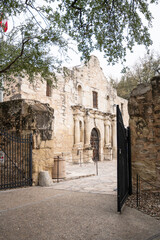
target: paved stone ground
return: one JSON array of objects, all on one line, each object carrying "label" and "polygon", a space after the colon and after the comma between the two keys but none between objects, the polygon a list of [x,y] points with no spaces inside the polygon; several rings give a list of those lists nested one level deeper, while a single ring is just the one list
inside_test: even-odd
[{"label": "paved stone ground", "polygon": [[94,162],[86,164],[74,164],[68,163],[66,166],[66,175],[67,173],[66,180],[69,180],[57,183],[55,181],[53,188],[55,189],[59,189],[75,191],[84,192],[96,193],[109,194],[115,195],[117,194],[116,189],[117,191],[117,164],[116,160],[112,160],[114,161],[108,161],[100,162],[96,165]]},{"label": "paved stone ground", "polygon": [[[58,183],[54,183],[53,187],[34,187],[4,191],[0,191],[0,240],[74,240],[137,240],[158,239],[154,237],[160,236],[160,222],[136,210],[125,206],[121,214],[117,213],[117,201],[115,189],[116,187],[116,161],[99,163],[98,168],[98,176],[87,177],[83,178],[85,176],[96,173],[96,168],[94,163],[80,166],[76,165],[67,165],[67,179],[75,179]],[[76,180],[77,177],[82,177]]]},{"label": "paved stone ground", "polygon": [[56,190],[52,188],[36,187],[31,187],[29,188],[12,190],[0,192],[0,240],[140,240],[155,239],[151,236],[157,236],[160,232],[160,222],[134,209],[126,207],[123,210],[122,214],[116,213],[116,196],[104,194],[100,194],[79,192],[59,190]]}]

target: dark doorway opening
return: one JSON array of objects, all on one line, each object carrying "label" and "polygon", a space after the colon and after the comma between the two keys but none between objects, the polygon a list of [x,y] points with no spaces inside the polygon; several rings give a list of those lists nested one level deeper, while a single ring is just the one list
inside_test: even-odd
[{"label": "dark doorway opening", "polygon": [[99,136],[98,132],[96,128],[93,128],[91,134],[91,138],[90,140],[91,146],[93,150],[93,161],[99,161]]}]

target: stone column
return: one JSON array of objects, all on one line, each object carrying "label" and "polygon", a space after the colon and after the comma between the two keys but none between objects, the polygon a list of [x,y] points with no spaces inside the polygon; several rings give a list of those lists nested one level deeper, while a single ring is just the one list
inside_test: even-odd
[{"label": "stone column", "polygon": [[116,118],[113,118],[112,121],[112,137],[113,151],[113,158],[117,158],[117,138],[116,123]]},{"label": "stone column", "polygon": [[85,147],[90,147],[90,138],[89,123],[89,116],[87,115],[85,119],[84,131],[85,133]]},{"label": "stone column", "polygon": [[105,127],[104,132],[105,136],[104,137],[104,160],[112,160],[112,154],[111,139],[110,124],[110,122],[108,118],[104,123],[104,129]]},{"label": "stone column", "polygon": [[77,116],[75,116],[74,121],[74,144],[76,145],[80,143],[80,129],[79,120]]},{"label": "stone column", "polygon": [[105,135],[104,138],[105,146],[106,146],[110,145],[111,141],[110,140],[110,124],[109,120],[106,120],[104,123],[104,127],[105,127],[104,131]]},{"label": "stone column", "polygon": [[85,140],[84,143],[84,150],[83,152],[84,162],[92,162],[93,151],[91,147],[90,140],[90,126],[89,128],[90,123],[89,120],[90,122],[90,117],[88,112],[86,112],[85,120],[84,125],[84,135],[85,133],[84,140]]}]

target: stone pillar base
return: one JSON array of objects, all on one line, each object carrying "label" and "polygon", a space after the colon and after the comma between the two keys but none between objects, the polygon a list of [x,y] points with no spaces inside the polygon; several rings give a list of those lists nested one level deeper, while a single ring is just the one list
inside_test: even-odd
[{"label": "stone pillar base", "polygon": [[84,159],[83,154],[83,148],[81,147],[74,147],[72,150],[72,162],[76,164],[84,163],[83,162],[83,157]]},{"label": "stone pillar base", "polygon": [[42,186],[46,186],[44,187],[48,186],[46,187],[50,186],[53,186],[53,182],[48,172],[49,171],[41,171],[39,174],[39,185]]},{"label": "stone pillar base", "polygon": [[93,155],[93,151],[91,147],[91,145],[87,145],[87,147],[86,145],[83,151],[83,160],[86,164],[87,163],[94,161],[92,159]]},{"label": "stone pillar base", "polygon": [[117,159],[117,148],[113,148],[112,153],[113,151],[112,157],[113,155],[113,159]]},{"label": "stone pillar base", "polygon": [[105,146],[104,149],[104,161],[111,161],[112,159],[112,147],[110,146]]}]

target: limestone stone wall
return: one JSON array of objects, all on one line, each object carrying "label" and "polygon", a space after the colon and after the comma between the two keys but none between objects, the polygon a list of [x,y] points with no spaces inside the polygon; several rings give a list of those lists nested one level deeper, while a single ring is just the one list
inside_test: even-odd
[{"label": "limestone stone wall", "polygon": [[[46,82],[41,82],[39,78],[33,84],[29,84],[27,78],[22,80],[19,79],[19,87],[15,93],[4,97],[5,100],[12,98],[32,99],[41,101],[43,103],[48,103],[54,110],[54,152],[55,156],[62,154],[67,161],[71,161],[75,158],[77,158],[77,152],[80,147],[88,157],[92,153],[85,150],[91,147],[86,145],[86,141],[89,145],[89,141],[92,129],[97,127],[100,139],[100,159],[104,160],[104,155],[114,152],[114,158],[116,155],[116,131],[114,131],[115,122],[116,104],[119,104],[123,112],[123,116],[125,125],[128,126],[128,113],[127,109],[128,101],[117,96],[117,92],[109,83],[103,73],[98,60],[95,56],[92,56],[89,62],[86,64],[74,67],[70,69],[66,68],[62,69],[61,73],[56,75],[57,79],[56,87],[52,89],[51,96],[46,96]],[[79,128],[77,120],[81,125],[81,134],[83,139],[79,140],[78,144],[75,145],[75,134],[80,134],[75,131],[75,122]],[[97,96],[98,108],[93,108],[93,92],[97,92]],[[107,135],[110,141],[107,140]]]},{"label": "limestone stone wall", "polygon": [[33,145],[32,158],[33,162],[32,165],[33,167],[32,172],[33,184],[38,184],[38,175],[41,170],[48,170],[51,176],[52,174],[52,170],[54,162],[54,147],[53,130],[54,110],[47,105],[48,104],[43,104],[38,101],[17,99],[19,100],[13,100],[0,103],[0,127],[10,132],[14,132],[18,135],[23,136],[32,133],[33,137]]},{"label": "limestone stone wall", "polygon": [[129,106],[128,104],[129,110],[130,120],[129,124],[131,129],[131,141],[132,161],[133,177],[137,172],[142,177],[147,180],[154,182],[158,185],[160,181],[160,77],[158,76],[153,78],[149,84],[140,84],[137,88],[132,91],[131,96],[129,100]]}]

